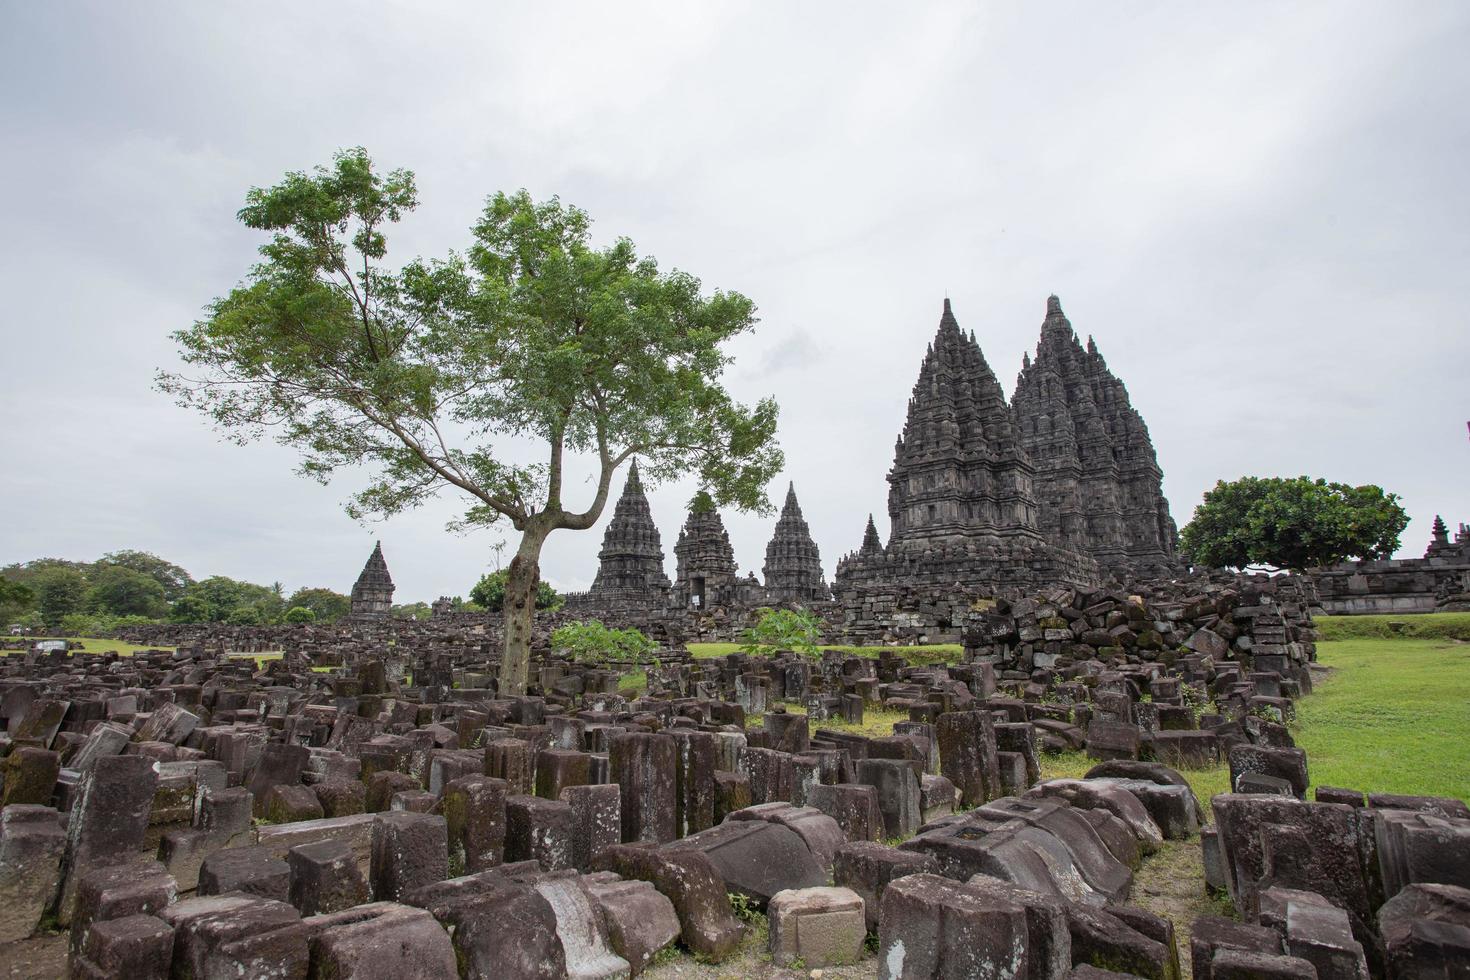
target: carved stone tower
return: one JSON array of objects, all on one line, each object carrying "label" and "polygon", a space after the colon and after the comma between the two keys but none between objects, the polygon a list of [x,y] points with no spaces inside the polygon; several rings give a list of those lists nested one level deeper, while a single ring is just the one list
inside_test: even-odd
[{"label": "carved stone tower", "polygon": [[665,604],[670,585],[665,569],[660,534],[651,516],[651,509],[640,480],[636,459],[630,468],[622,494],[616,505],[612,519],[606,528],[599,556],[599,568],[589,592],[590,599],[629,602],[660,606]]},{"label": "carved stone tower", "polygon": [[768,598],[773,601],[807,602],[828,599],[830,595],[822,570],[819,551],[803,516],[791,483],[772,538],[768,544],[763,572],[765,588]]},{"label": "carved stone tower", "polygon": [[377,542],[352,589],[350,618],[355,621],[369,621],[387,619],[390,615],[393,595],[395,588],[382,552],[381,543]]},{"label": "carved stone tower", "polygon": [[1013,402],[1022,447],[1033,462],[1041,531],[1053,544],[1094,557],[1104,569],[1141,571],[1163,569],[1176,565],[1177,531],[1161,488],[1162,473],[1144,421],[1131,405],[1125,384],[1111,373],[1091,337],[1084,350],[1054,295],[1047,300],[1047,311],[1034,361],[1028,357],[1019,376]]},{"label": "carved stone tower", "polygon": [[738,591],[737,567],[729,537],[718,512],[707,495],[701,493],[695,497],[674,549],[676,560],[676,578],[673,591],[675,605],[686,607],[708,608],[728,604],[734,600]]}]

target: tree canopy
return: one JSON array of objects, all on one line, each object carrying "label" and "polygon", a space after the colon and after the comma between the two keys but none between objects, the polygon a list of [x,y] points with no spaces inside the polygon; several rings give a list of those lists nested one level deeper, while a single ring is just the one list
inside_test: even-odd
[{"label": "tree canopy", "polygon": [[1409,519],[1396,496],[1375,485],[1354,486],[1301,476],[1293,478],[1243,478],[1230,482],[1221,481],[1205,495],[1189,524],[1181,531],[1181,550],[1194,565],[1241,568],[1254,565],[1299,569],[1357,558],[1369,559],[1392,556]]},{"label": "tree canopy", "polygon": [[[638,455],[646,483],[693,474],[714,502],[767,512],[765,488],[784,462],[775,440],[777,407],[770,398],[742,406],[720,384],[730,358],[722,346],[756,323],[752,301],[735,292],[703,293],[700,281],[685,272],[663,270],[625,238],[594,247],[587,214],[556,199],[536,202],[525,191],[489,197],[465,253],[389,268],[386,231],[419,203],[412,172],[376,170],[364,149],[339,152],[331,166],[288,174],[275,186],[250,190],[239,219],[270,237],[245,281],[211,305],[205,318],[174,334],[189,373],[160,374],[160,386],[240,442],[271,435],[300,452],[302,473],[323,481],[343,468],[365,469],[370,481],[349,500],[348,513],[360,517],[393,515],[449,489],[468,503],[460,526],[477,528],[505,519],[522,535],[507,582],[501,693],[523,693],[528,667],[532,599],[542,543],[556,529],[590,529],[602,513],[616,468]],[[563,498],[567,453],[588,455],[596,467],[591,500],[572,507]],[[540,443],[541,461],[524,462],[509,447],[514,440]]]},{"label": "tree canopy", "polygon": [[[470,600],[481,608],[489,610],[499,609],[503,606],[509,573],[507,568],[485,574],[469,591]],[[550,610],[559,609],[565,600],[548,582],[537,580],[534,604],[536,609]]]}]

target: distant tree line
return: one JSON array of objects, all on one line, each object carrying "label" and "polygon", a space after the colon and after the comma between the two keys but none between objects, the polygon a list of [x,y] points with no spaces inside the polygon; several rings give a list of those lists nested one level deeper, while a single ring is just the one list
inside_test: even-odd
[{"label": "distant tree line", "polygon": [[[125,550],[110,553],[91,563],[45,557],[0,567],[0,629],[14,626],[78,637],[106,634],[126,626],[161,622],[266,625],[285,623],[334,623],[350,613],[350,597],[327,588],[307,587],[286,595],[280,582],[263,585],[217,575],[197,580],[184,568],[148,552]],[[392,607],[394,615],[409,618],[427,618],[430,609],[422,602]]]}]

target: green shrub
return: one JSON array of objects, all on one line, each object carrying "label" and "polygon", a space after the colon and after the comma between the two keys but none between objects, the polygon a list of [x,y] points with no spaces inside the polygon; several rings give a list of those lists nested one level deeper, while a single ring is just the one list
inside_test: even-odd
[{"label": "green shrub", "polygon": [[772,609],[762,609],[756,626],[744,630],[741,649],[752,655],[767,655],[784,650],[791,650],[813,658],[819,655],[818,643],[821,637],[820,622],[814,614],[802,610]]},{"label": "green shrub", "polygon": [[285,622],[291,624],[309,624],[316,622],[316,614],[312,609],[301,606],[295,606],[288,610],[283,617]]},{"label": "green shrub", "polygon": [[[485,610],[500,611],[504,606],[505,588],[509,573],[509,569],[501,569],[483,576],[470,591],[470,601]],[[552,611],[560,608],[565,600],[548,582],[537,581],[535,608]]]},{"label": "green shrub", "polygon": [[650,657],[657,647],[651,639],[635,628],[613,629],[596,620],[572,622],[564,625],[553,632],[550,639],[553,649],[567,653],[577,660],[602,660],[631,663]]}]

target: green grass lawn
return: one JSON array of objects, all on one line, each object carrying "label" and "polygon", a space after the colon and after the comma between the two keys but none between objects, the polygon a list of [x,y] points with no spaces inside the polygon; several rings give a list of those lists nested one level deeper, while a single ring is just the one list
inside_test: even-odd
[{"label": "green grass lawn", "polygon": [[1318,659],[1333,672],[1316,680],[1314,694],[1300,700],[1294,734],[1298,745],[1307,751],[1311,783],[1382,792],[1450,796],[1470,800],[1470,644],[1435,639],[1365,638],[1319,642]]},{"label": "green grass lawn", "polygon": [[[80,643],[84,653],[99,654],[113,651],[125,656],[130,656],[139,651],[154,650],[174,650],[172,646],[138,645],[115,639],[90,637],[24,637],[28,649],[33,644],[42,640],[65,640],[71,643]],[[20,653],[25,651],[7,650],[0,653]]]}]

